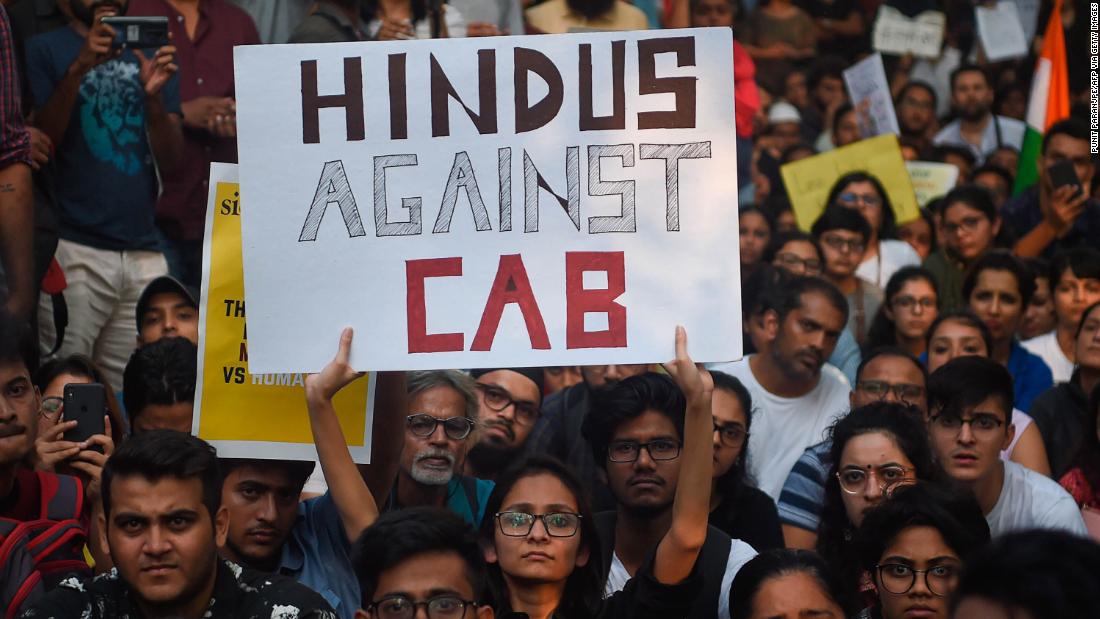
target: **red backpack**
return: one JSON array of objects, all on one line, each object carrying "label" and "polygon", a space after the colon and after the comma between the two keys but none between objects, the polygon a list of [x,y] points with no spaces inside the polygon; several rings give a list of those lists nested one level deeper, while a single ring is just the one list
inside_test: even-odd
[{"label": "red backpack", "polygon": [[40,490],[40,516],[37,520],[21,521],[0,517],[0,607],[6,608],[4,619],[12,619],[28,606],[67,577],[74,576],[81,579],[91,576],[91,570],[84,558],[83,550],[87,539],[87,531],[80,521],[84,500],[82,483],[74,477],[34,471]]}]

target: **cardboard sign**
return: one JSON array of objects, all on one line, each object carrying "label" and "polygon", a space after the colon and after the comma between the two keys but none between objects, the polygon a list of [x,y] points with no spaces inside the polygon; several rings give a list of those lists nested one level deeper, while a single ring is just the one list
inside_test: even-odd
[{"label": "cardboard sign", "polygon": [[856,111],[862,137],[868,138],[887,133],[901,134],[884,69],[881,54],[875,53],[845,70],[843,74],[849,97]]},{"label": "cardboard sign", "polygon": [[920,216],[910,178],[903,161],[897,138],[893,133],[864,140],[805,159],[783,165],[780,170],[799,227],[805,231],[809,231],[813,223],[825,208],[828,195],[835,181],[848,172],[863,171],[876,177],[884,187],[894,210],[897,223],[902,224],[914,220]]},{"label": "cardboard sign", "polygon": [[975,16],[979,37],[987,59],[991,62],[1026,56],[1028,52],[1028,43],[1016,4],[1009,0],[1002,0],[991,6],[975,6]]},{"label": "cardboard sign", "polygon": [[913,161],[906,161],[905,165],[910,177],[918,205],[925,208],[933,199],[941,197],[955,187],[959,174],[959,168],[952,164],[935,162]]},{"label": "cardboard sign", "polygon": [[542,36],[281,46],[243,46],[234,48],[242,194],[254,207],[243,212],[244,262],[249,315],[250,365],[262,373],[318,371],[330,358],[341,327],[357,330],[350,361],[360,371],[656,362],[673,358],[675,325],[686,326],[697,361],[739,359],[741,343],[731,32],[726,28]]},{"label": "cardboard sign", "polygon": [[[244,285],[241,252],[241,214],[244,206],[240,198],[237,165],[215,163],[211,166],[203,258],[202,297],[200,303],[200,337],[198,349],[198,380],[196,389],[193,433],[216,447],[220,457],[313,460],[316,456],[305,399],[304,377],[301,373],[253,374],[249,372],[249,334],[246,330]],[[353,383],[337,394],[334,401],[339,421],[355,462],[368,463],[370,458],[374,376]],[[337,347],[337,337],[318,345],[333,357]]]},{"label": "cardboard sign", "polygon": [[926,58],[936,58],[940,56],[946,23],[946,17],[944,13],[936,11],[925,11],[913,18],[909,18],[893,7],[881,5],[872,32],[872,46],[874,50],[887,54],[900,55],[912,54],[914,56]]}]

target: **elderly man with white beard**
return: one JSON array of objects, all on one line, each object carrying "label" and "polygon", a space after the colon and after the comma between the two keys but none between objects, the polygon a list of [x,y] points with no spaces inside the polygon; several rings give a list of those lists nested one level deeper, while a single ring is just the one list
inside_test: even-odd
[{"label": "elderly man with white beard", "polygon": [[408,372],[406,380],[408,404],[403,447],[399,460],[397,476],[385,507],[386,511],[419,506],[446,507],[460,516],[476,528],[480,525],[486,503],[493,488],[493,482],[461,474],[471,435],[476,423],[479,405],[473,380],[467,375],[454,370]]}]

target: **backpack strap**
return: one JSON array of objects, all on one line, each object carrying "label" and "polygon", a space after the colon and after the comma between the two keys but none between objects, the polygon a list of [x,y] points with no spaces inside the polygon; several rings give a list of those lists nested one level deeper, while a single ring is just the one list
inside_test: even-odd
[{"label": "backpack strap", "polygon": [[55,521],[60,521],[70,519],[79,520],[83,514],[84,500],[83,484],[76,477],[65,475],[59,475],[41,471],[35,471],[40,488],[41,508],[41,517]]}]

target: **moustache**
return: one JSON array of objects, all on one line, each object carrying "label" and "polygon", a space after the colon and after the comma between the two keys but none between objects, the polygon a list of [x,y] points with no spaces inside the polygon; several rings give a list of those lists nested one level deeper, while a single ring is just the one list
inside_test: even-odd
[{"label": "moustache", "polygon": [[501,429],[509,440],[515,440],[515,434],[512,423],[507,420],[486,421],[482,423],[483,430],[488,430],[492,428],[497,428]]},{"label": "moustache", "polygon": [[418,463],[424,460],[436,458],[445,459],[449,465],[453,466],[455,462],[455,456],[446,450],[430,448],[416,454],[414,457],[414,463]]}]

